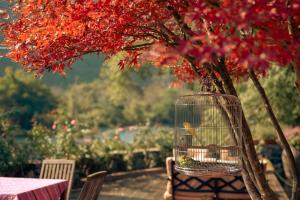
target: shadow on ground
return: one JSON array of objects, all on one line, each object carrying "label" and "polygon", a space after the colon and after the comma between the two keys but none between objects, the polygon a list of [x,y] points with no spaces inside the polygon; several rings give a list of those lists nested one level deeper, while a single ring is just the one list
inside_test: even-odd
[{"label": "shadow on ground", "polygon": [[[112,182],[108,182],[104,183],[99,199],[104,200],[156,200],[163,199],[163,195],[166,189],[167,182],[167,178],[165,173],[160,173],[162,174],[144,175],[133,178],[128,178],[117,180]],[[72,191],[72,200],[76,200],[79,194],[79,191]]]},{"label": "shadow on ground", "polygon": [[101,195],[100,199],[103,200],[146,200],[142,198],[126,197],[122,196],[106,195]]}]

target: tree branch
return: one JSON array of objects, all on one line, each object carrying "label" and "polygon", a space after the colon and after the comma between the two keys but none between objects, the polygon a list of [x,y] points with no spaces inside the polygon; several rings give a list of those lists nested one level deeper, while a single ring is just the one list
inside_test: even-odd
[{"label": "tree branch", "polygon": [[185,23],[183,19],[177,11],[171,6],[167,6],[167,9],[171,11],[173,16],[177,22],[182,32],[185,36],[185,40],[188,36],[189,37],[194,35],[194,33],[189,26]]},{"label": "tree branch", "polygon": [[166,33],[172,37],[173,41],[178,41],[181,39],[179,37],[168,28],[163,24],[160,24],[161,29],[166,32]]},{"label": "tree branch", "polygon": [[269,116],[280,140],[281,144],[283,148],[287,154],[288,161],[290,166],[293,177],[292,184],[292,193],[291,200],[295,200],[299,199],[299,196],[297,196],[300,191],[299,184],[298,179],[299,181],[299,177],[297,177],[297,171],[295,159],[292,152],[290,147],[285,137],[281,127],[274,113],[268,98],[266,94],[264,89],[260,83],[255,73],[251,68],[249,71],[249,75],[262,100],[263,100],[265,108],[266,109]]},{"label": "tree branch", "polygon": [[123,50],[137,50],[145,48],[154,44],[154,42],[150,42],[152,43],[146,43],[140,44],[129,46],[123,48]]}]

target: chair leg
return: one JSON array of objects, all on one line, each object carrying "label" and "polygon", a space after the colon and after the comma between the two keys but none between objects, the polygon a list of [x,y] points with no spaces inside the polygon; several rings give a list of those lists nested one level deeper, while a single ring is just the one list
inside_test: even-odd
[{"label": "chair leg", "polygon": [[60,199],[61,200],[68,200],[66,198],[66,194],[67,190],[66,190],[61,194]]}]

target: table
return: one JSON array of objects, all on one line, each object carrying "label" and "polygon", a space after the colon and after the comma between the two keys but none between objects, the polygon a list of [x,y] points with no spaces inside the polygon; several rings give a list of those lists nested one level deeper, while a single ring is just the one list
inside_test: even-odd
[{"label": "table", "polygon": [[18,178],[4,177],[0,177],[0,200],[59,200],[64,193],[67,188],[68,184],[67,180],[42,179],[30,178]]}]

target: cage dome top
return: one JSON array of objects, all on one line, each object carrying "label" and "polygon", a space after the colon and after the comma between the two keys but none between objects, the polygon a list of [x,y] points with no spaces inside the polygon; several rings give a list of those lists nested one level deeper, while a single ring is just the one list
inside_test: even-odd
[{"label": "cage dome top", "polygon": [[194,104],[200,104],[202,103],[201,100],[204,101],[210,101],[215,102],[216,100],[216,98],[220,100],[218,101],[222,101],[226,100],[227,102],[228,103],[241,105],[239,100],[236,96],[218,93],[210,92],[200,92],[193,94],[180,96],[178,99],[176,99],[175,105],[182,104],[188,104],[194,102]]}]

